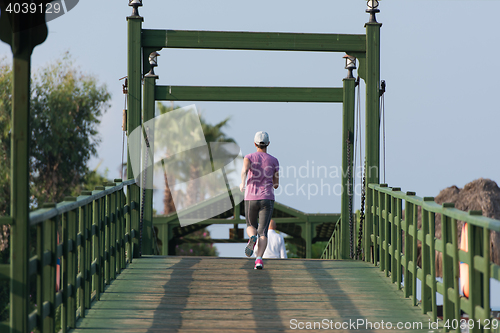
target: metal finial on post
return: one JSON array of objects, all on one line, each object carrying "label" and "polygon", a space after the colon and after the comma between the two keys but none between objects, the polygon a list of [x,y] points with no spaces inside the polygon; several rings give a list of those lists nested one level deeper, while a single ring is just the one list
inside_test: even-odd
[{"label": "metal finial on post", "polygon": [[131,16],[140,16],[138,11],[138,7],[139,7],[143,6],[142,1],[143,0],[129,0],[129,1],[128,5],[132,7],[133,7],[133,11]]},{"label": "metal finial on post", "polygon": [[146,75],[150,76],[154,76],[156,75],[154,72],[154,67],[157,67],[158,65],[157,61],[157,57],[161,55],[157,52],[155,51],[149,54],[149,61],[151,68],[148,74]]},{"label": "metal finial on post", "polygon": [[367,3],[368,8],[366,10],[367,13],[370,13],[370,16],[369,23],[377,23],[376,17],[376,13],[380,12],[379,8],[378,10],[379,2],[378,0],[368,0]]},{"label": "metal finial on post", "polygon": [[350,56],[346,54],[343,58],[346,60],[346,64],[345,69],[349,70],[348,71],[348,76],[345,78],[349,79],[353,79],[354,78],[353,74],[353,70],[357,68],[356,65],[356,58],[352,56]]}]

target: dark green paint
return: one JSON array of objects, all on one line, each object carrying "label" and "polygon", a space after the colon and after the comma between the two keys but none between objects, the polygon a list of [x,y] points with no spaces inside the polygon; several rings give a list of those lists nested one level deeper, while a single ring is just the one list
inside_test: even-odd
[{"label": "dark green paint", "polygon": [[190,86],[156,86],[155,93],[156,100],[169,101],[212,101],[257,102],[300,102],[323,103],[341,103],[343,100],[343,88],[297,88],[275,87],[212,87]]},{"label": "dark green paint", "polygon": [[163,30],[155,30],[143,29],[142,38],[142,46],[146,48],[165,48],[220,49],[257,50],[292,51],[347,52],[366,52],[366,35],[334,34],[285,33],[253,32],[237,32],[203,31]]},{"label": "dark green paint", "polygon": [[[350,195],[354,196],[352,185],[354,172],[353,168],[354,152],[354,129],[355,107],[355,78],[343,80],[343,116],[342,139],[342,180],[341,209],[341,223],[340,227],[341,237],[341,248],[340,259],[350,259],[350,221],[349,217],[352,216],[352,206],[349,210],[349,199]],[[348,148],[350,152],[350,156],[348,158]],[[348,169],[350,169],[350,174],[348,178]],[[351,184],[350,188],[347,184]]]}]

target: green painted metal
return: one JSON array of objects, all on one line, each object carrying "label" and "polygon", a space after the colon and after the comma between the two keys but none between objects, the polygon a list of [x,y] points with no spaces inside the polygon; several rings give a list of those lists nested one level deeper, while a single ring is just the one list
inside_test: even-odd
[{"label": "green painted metal", "polygon": [[14,54],[13,65],[13,81],[11,141],[11,216],[16,222],[11,228],[10,232],[11,246],[11,256],[10,273],[11,279],[10,306],[11,332],[24,332],[28,331],[29,291],[24,287],[28,284],[29,240],[29,182],[28,178],[29,172],[29,141],[30,137],[29,124],[30,68],[30,51],[28,55],[24,54]]},{"label": "green painted metal", "polygon": [[[128,26],[128,94],[127,125],[127,133],[130,134],[136,128],[141,125],[141,81],[142,77],[141,64],[141,31],[143,18],[139,16],[127,16]],[[134,206],[140,204],[140,190],[137,185],[128,186],[127,195],[130,199],[130,208],[134,202]],[[127,216],[128,222],[133,230],[139,230],[139,205],[136,209],[132,209]],[[132,257],[139,257],[139,240],[133,237],[132,242],[134,243]],[[134,177],[131,165],[130,154],[127,154],[127,178],[130,179]]]},{"label": "green painted metal", "polygon": [[[340,214],[311,214],[305,213],[282,204],[276,201],[274,207],[274,211],[291,215],[291,217],[273,217],[280,230],[280,224],[293,224],[298,227],[299,233],[297,237],[305,240],[306,246],[305,245],[304,257],[311,257],[312,252],[312,248],[307,249],[307,243],[312,244],[312,240],[318,236],[317,226],[327,223],[336,224],[340,217]],[[168,244],[174,240],[174,228],[179,227],[178,217],[176,213],[172,213],[167,216],[158,216],[153,218],[153,224],[158,230],[157,236],[162,243],[161,252],[162,255],[173,255]],[[212,224],[234,224],[237,220],[233,219],[221,218],[216,217],[196,223],[199,225],[208,226]],[[226,194],[210,199],[204,204],[213,204],[218,200],[225,198]],[[197,205],[186,209],[186,213],[191,213],[203,206]],[[230,212],[233,216],[238,210],[241,212],[241,205],[244,203],[240,203]],[[211,239],[210,243],[228,242],[227,240]],[[236,188],[230,192],[235,193],[237,198],[239,195]],[[239,220],[239,223],[244,223],[244,220]]]},{"label": "green painted metal", "polygon": [[156,30],[142,29],[142,46],[152,48],[182,48],[205,49],[227,49],[250,50],[295,51],[343,52],[366,52],[366,35],[340,34],[320,34],[298,33],[241,32],[201,31],[167,30]]},{"label": "green painted metal", "polygon": [[156,100],[169,101],[220,101],[243,102],[300,102],[323,103],[339,103],[343,102],[343,88],[322,88],[278,87],[214,87],[192,86],[156,86],[155,93]]},{"label": "green painted metal", "polygon": [[340,227],[341,237],[341,249],[340,258],[345,259],[350,258],[350,215],[352,219],[352,208],[349,207],[349,201],[350,195],[355,195],[352,192],[352,184],[354,172],[353,170],[354,150],[354,126],[355,104],[355,78],[345,78],[343,81],[343,116],[342,139],[342,185],[341,208],[341,223]]},{"label": "green painted metal", "polygon": [[[36,289],[36,296],[37,309],[23,320],[28,331],[54,332],[56,325],[56,309],[61,305],[61,317],[62,331],[65,332],[75,327],[77,318],[85,317],[85,312],[104,290],[104,278],[105,270],[101,267],[104,260],[102,249],[107,232],[104,222],[110,221],[111,229],[125,231],[124,220],[115,220],[115,216],[124,211],[124,188],[135,183],[133,179],[113,186],[99,187],[95,192],[85,192],[77,198],[69,197],[59,204],[46,204],[40,209],[29,214],[29,224],[36,228],[36,255],[28,260],[28,275],[37,275],[36,288],[26,283],[22,289],[29,294],[30,290]],[[56,269],[58,257],[60,258],[61,266],[60,290],[56,293]],[[115,275],[110,274],[107,281],[108,285],[122,269],[117,264],[110,269]],[[116,262],[117,250],[108,248],[109,262]],[[110,200],[111,209],[106,210],[106,198],[120,197],[119,201]],[[125,258],[125,249],[121,246],[119,256]],[[21,312],[16,312],[13,319],[20,321]],[[116,239],[110,232],[111,242]],[[121,223],[121,226],[116,225],[114,229],[113,224]]]},{"label": "green painted metal", "polygon": [[[362,71],[366,76],[365,80],[366,84],[366,105],[365,122],[366,126],[365,147],[366,169],[366,184],[373,183],[379,183],[380,161],[380,107],[379,103],[380,67],[380,33],[381,23],[365,23],[366,33],[366,40],[367,44],[366,51],[366,61],[363,61],[363,66],[366,62],[366,69]],[[366,213],[366,223],[370,228],[378,224],[378,221],[371,220],[373,215]],[[366,188],[366,206],[371,207],[375,199]],[[370,261],[368,249],[365,248],[365,260]]]},{"label": "green painted metal", "polygon": [[[142,254],[148,255],[153,254],[153,237],[152,233],[153,223],[153,213],[152,209],[153,205],[153,168],[146,166],[154,164],[154,140],[148,140],[150,147],[147,155],[149,161],[146,161],[146,153],[143,154],[144,161],[142,170],[146,173],[146,183],[142,185],[146,187],[142,194],[146,197],[140,201],[144,202],[143,213],[143,223]],[[143,122],[145,123],[155,117],[155,94],[156,80],[158,76],[149,74],[144,77],[143,96]],[[143,130],[144,134],[149,136],[153,133],[154,129],[146,126]]]},{"label": "green painted metal", "polygon": [[[420,198],[412,192],[402,193],[399,188],[390,188],[385,185],[370,184],[369,188],[374,199],[372,206],[367,206],[367,213],[373,217],[377,215],[383,227],[368,229],[373,231],[364,238],[365,247],[373,247],[376,254],[377,248],[380,253],[371,257],[373,263],[380,266],[398,287],[402,281],[398,280],[402,271],[404,276],[404,296],[412,298],[413,304],[417,306],[416,278],[420,279],[422,283],[420,298],[422,312],[429,315],[434,322],[437,318],[437,307],[436,292],[443,296],[443,317],[444,323],[460,318],[460,311],[467,313],[476,323],[491,319],[490,308],[490,277],[500,281],[500,266],[491,262],[489,245],[491,231],[500,231],[500,221],[481,216],[481,212],[473,211],[468,213],[455,209],[453,204],[446,203],[442,205],[435,203],[433,198],[429,197]],[[458,279],[460,261],[469,265],[469,274],[470,294],[468,299],[460,296]],[[457,221],[467,222],[469,252],[459,250],[457,231]],[[436,280],[435,252],[440,252],[443,258],[442,283]],[[435,238],[435,224],[436,214],[441,216],[442,239]],[[421,242],[421,264],[417,262],[418,242]],[[419,206],[421,211],[422,227],[418,228],[417,223]],[[404,219],[400,218],[403,205],[405,209]],[[480,332],[477,324],[472,331]],[[336,247],[335,242],[329,247]],[[400,247],[403,242],[405,247]],[[397,239],[401,234],[401,240]]]}]

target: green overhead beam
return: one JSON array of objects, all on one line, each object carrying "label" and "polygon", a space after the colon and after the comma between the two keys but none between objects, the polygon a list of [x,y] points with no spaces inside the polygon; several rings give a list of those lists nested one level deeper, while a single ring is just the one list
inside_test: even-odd
[{"label": "green overhead beam", "polygon": [[192,86],[156,86],[155,95],[156,100],[171,101],[222,101],[245,102],[307,102],[318,103],[322,102],[331,103],[339,103],[343,102],[343,88],[303,88],[263,87],[214,87]]},{"label": "green overhead beam", "polygon": [[142,47],[146,48],[150,47],[159,49],[164,48],[185,48],[210,49],[266,50],[283,51],[306,51],[329,52],[366,52],[366,36],[353,34],[325,34],[291,33],[245,32],[196,31],[172,30],[154,30],[142,29]]}]

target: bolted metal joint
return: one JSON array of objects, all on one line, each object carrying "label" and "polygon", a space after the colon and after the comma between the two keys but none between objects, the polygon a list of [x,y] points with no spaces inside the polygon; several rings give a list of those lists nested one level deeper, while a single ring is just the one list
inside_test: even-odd
[{"label": "bolted metal joint", "polygon": [[161,55],[157,52],[155,51],[149,54],[149,63],[151,67],[151,68],[147,76],[153,76],[157,75],[154,73],[154,67],[156,67],[158,66],[157,57]]},{"label": "bolted metal joint", "polygon": [[356,58],[352,56],[346,54],[343,58],[345,59],[346,63],[345,69],[349,70],[348,71],[347,79],[352,79],[354,78],[353,74],[353,70],[357,68],[356,65]]},{"label": "bolted metal joint", "polygon": [[368,0],[367,2],[367,6],[368,8],[366,10],[367,13],[370,13],[370,18],[368,23],[377,23],[376,17],[376,13],[378,13],[380,12],[379,8],[378,10],[379,2],[378,0]]},{"label": "bolted metal joint", "polygon": [[133,11],[131,16],[140,16],[138,11],[138,7],[139,7],[143,6],[142,1],[143,0],[129,0],[128,5],[132,7],[133,7]]}]

